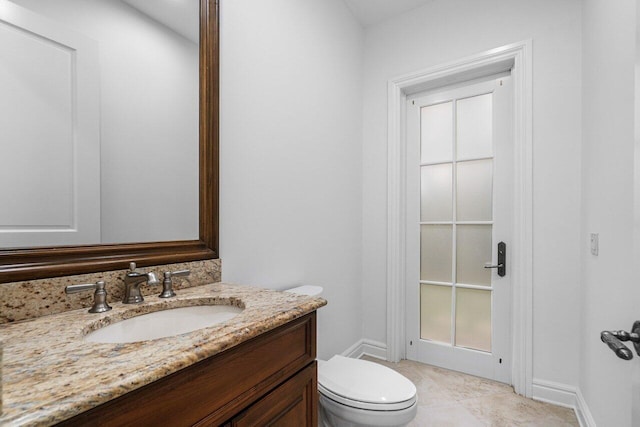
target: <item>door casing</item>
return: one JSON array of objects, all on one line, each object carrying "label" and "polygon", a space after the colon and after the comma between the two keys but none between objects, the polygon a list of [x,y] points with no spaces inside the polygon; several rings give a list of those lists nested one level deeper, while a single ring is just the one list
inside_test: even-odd
[{"label": "door casing", "polygon": [[514,217],[512,271],[512,308],[512,382],[516,392],[527,397],[532,397],[533,347],[533,192],[532,118],[532,40],[526,40],[480,53],[466,58],[394,78],[388,82],[388,147],[387,278],[387,360],[397,362],[404,357],[405,330],[404,319],[405,308],[406,224],[406,136],[405,132],[407,95],[447,86],[503,72],[510,71],[513,80],[514,178],[514,192],[513,207]]}]

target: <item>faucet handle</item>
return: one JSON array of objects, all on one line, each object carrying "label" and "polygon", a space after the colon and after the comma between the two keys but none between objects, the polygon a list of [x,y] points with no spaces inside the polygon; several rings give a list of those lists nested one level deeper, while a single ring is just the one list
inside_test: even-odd
[{"label": "faucet handle", "polygon": [[166,272],[164,273],[165,277],[168,275],[171,277],[189,276],[190,274],[190,270],[186,269],[184,270],[180,270],[172,272]]},{"label": "faucet handle", "polygon": [[159,284],[159,282],[155,274],[156,273],[150,272],[146,273],[138,272],[136,270],[137,266],[135,262],[130,262],[129,265],[129,271],[126,275],[146,275],[147,277],[147,284],[155,286],[155,285]]},{"label": "faucet handle", "polygon": [[164,273],[163,290],[159,297],[162,298],[168,298],[176,296],[175,292],[173,290],[173,282],[172,278],[175,276],[186,276],[190,275],[190,270],[180,270],[172,272],[168,271]]},{"label": "faucet handle", "polygon": [[147,284],[151,286],[154,286],[159,284],[159,281],[156,276],[155,273],[151,272],[147,272],[149,273],[146,273],[148,280],[147,279]]},{"label": "faucet handle", "polygon": [[82,284],[72,285],[65,287],[65,293],[69,294],[81,292],[95,289],[93,306],[87,311],[90,313],[100,313],[108,311],[112,309],[107,302],[107,294],[104,281],[99,281],[93,284]]}]

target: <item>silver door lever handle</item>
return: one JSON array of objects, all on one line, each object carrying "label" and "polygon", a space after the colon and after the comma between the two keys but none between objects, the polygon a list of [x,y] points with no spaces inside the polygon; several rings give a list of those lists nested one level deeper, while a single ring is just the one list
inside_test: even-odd
[{"label": "silver door lever handle", "polygon": [[490,269],[497,268],[501,268],[505,265],[504,264],[492,265],[490,263],[486,263],[484,267],[486,269],[492,268]]},{"label": "silver door lever handle", "polygon": [[631,350],[624,345],[612,332],[608,331],[602,331],[601,334],[601,340],[608,345],[611,350],[620,358],[626,360],[630,360],[633,358],[633,354]]},{"label": "silver door lever handle", "polygon": [[620,358],[626,360],[631,360],[633,357],[633,353],[622,341],[631,341],[636,352],[640,357],[640,321],[635,321],[632,327],[631,332],[627,332],[623,330],[613,331],[602,331],[600,336],[602,341],[607,344],[612,351]]}]

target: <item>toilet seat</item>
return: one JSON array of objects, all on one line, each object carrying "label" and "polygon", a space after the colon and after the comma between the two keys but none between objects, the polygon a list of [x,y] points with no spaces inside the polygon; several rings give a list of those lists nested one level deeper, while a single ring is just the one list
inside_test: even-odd
[{"label": "toilet seat", "polygon": [[375,363],[336,355],[327,362],[319,361],[318,372],[318,391],[328,398],[338,403],[355,408],[376,411],[400,411],[411,407],[416,401],[416,389],[414,384],[405,377],[389,368]]}]

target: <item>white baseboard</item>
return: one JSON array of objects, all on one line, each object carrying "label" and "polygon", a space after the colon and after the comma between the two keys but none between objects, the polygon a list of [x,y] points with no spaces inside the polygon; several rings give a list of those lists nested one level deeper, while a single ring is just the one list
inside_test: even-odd
[{"label": "white baseboard", "polygon": [[[597,427],[586,402],[579,388],[560,383],[537,379],[533,379],[532,386],[532,398],[536,400],[556,405],[573,409],[579,422],[581,427]],[[360,358],[365,355],[383,360],[387,360],[387,347],[385,343],[367,339],[361,339],[342,353],[343,356],[353,358]]]},{"label": "white baseboard", "polygon": [[585,400],[579,388],[559,383],[537,379],[533,379],[532,385],[533,399],[573,409],[579,422],[581,427],[596,427],[596,424],[592,416]]},{"label": "white baseboard", "polygon": [[564,407],[575,408],[577,401],[577,390],[575,387],[555,382],[537,379],[534,378],[532,384],[532,398],[541,401]]},{"label": "white baseboard", "polygon": [[365,355],[383,360],[386,360],[387,352],[387,347],[385,343],[378,342],[373,340],[365,339],[361,339],[346,350],[342,354],[343,356],[353,358],[359,358]]},{"label": "white baseboard", "polygon": [[342,356],[353,358],[359,358],[362,354],[362,347],[363,341],[362,339],[357,342],[344,351],[342,352]]},{"label": "white baseboard", "polygon": [[581,426],[582,427],[597,427],[594,419],[582,394],[579,388],[576,394],[576,408],[575,408],[578,420]]}]

